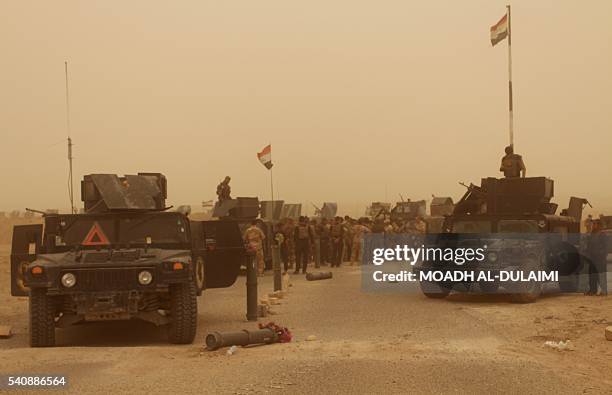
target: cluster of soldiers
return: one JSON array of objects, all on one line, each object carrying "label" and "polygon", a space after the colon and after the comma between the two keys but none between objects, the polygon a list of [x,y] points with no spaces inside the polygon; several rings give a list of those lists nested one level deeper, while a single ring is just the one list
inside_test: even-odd
[{"label": "cluster of soldiers", "polygon": [[[322,266],[339,267],[344,263],[351,265],[359,264],[362,259],[364,234],[371,233],[397,234],[414,233],[425,233],[426,225],[422,218],[410,221],[393,221],[383,216],[379,216],[374,220],[364,217],[357,219],[347,216],[330,219],[322,218],[309,218],[301,215],[299,219],[285,218],[273,225],[272,234],[275,242],[279,247],[281,260],[285,273],[292,269],[294,274],[302,273],[306,275],[309,264],[313,263],[316,269]],[[263,275],[265,269],[263,249],[265,234],[259,226],[259,221],[255,220],[246,231],[244,238],[256,255],[256,259],[258,263],[258,274]]]}]

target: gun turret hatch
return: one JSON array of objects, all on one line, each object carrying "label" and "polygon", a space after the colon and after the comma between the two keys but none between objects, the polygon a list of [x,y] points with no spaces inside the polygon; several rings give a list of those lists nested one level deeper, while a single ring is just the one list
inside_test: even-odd
[{"label": "gun turret hatch", "polygon": [[115,211],[151,211],[164,210],[167,196],[167,182],[165,176],[159,173],[139,173],[135,175],[127,175],[120,177],[114,174],[92,174],[84,176],[81,187],[81,196],[86,213],[95,213]]}]

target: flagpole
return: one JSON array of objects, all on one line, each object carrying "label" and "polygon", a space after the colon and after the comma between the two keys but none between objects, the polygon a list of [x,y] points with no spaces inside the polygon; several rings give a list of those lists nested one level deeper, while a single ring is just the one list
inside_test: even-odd
[{"label": "flagpole", "polygon": [[[271,191],[272,209],[273,213],[274,211],[274,196],[273,179],[272,167],[270,167],[270,175]],[[271,153],[270,155],[270,161],[271,159]],[[269,145],[271,148],[271,143]]]},{"label": "flagpole", "polygon": [[512,63],[511,40],[512,35],[511,32],[511,6],[507,5],[508,31],[508,60],[509,82],[509,142],[511,146],[514,146],[514,133],[513,110],[513,97],[512,74]]},{"label": "flagpole", "polygon": [[271,197],[273,209],[274,211],[274,194],[273,181],[273,177],[272,168],[270,168],[270,174],[271,192]]}]

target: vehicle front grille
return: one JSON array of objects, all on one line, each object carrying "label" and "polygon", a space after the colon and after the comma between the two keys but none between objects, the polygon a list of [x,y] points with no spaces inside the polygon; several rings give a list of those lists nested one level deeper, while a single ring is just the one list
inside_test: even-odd
[{"label": "vehicle front grille", "polygon": [[[138,281],[138,275],[141,271],[146,269],[153,272],[152,268],[105,268],[85,269],[67,270],[62,272],[61,275],[68,272],[73,273],[76,277],[76,283],[73,290],[86,291],[103,291],[128,290],[141,287]],[[153,281],[155,283],[155,276]]]}]

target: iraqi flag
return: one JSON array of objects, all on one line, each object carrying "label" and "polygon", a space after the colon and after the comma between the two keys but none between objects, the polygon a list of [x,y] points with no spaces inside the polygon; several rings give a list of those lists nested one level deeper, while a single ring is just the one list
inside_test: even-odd
[{"label": "iraqi flag", "polygon": [[271,156],[271,145],[267,145],[261,152],[257,153],[257,156],[259,160],[267,169],[271,169],[273,165],[272,163]]},{"label": "iraqi flag", "polygon": [[492,46],[494,46],[501,41],[508,37],[509,31],[508,16],[506,13],[500,20],[497,24],[493,25],[490,29],[491,39]]}]

